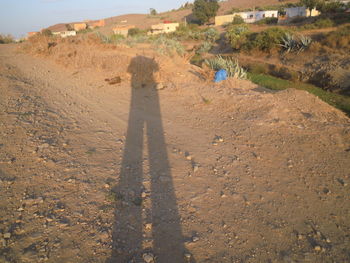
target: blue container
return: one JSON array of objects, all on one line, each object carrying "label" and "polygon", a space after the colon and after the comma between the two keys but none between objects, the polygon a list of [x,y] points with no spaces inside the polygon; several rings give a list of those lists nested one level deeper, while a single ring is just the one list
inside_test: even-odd
[{"label": "blue container", "polygon": [[222,69],[218,71],[215,74],[214,82],[219,82],[223,80],[226,80],[227,78],[227,74],[226,70]]}]

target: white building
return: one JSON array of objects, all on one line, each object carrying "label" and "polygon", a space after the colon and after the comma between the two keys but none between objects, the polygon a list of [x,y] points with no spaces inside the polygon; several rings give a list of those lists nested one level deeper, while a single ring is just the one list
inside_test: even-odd
[{"label": "white building", "polygon": [[176,31],[176,30],[179,26],[179,23],[159,23],[161,24],[152,25],[151,27],[151,31],[147,34],[154,35],[164,33],[168,33]]},{"label": "white building", "polygon": [[[302,6],[298,7],[286,8],[285,9],[286,14],[285,17],[288,18],[299,16],[306,17],[306,16],[310,16],[310,10],[304,6]],[[311,12],[311,16],[317,16],[321,13],[314,8]]]},{"label": "white building", "polygon": [[61,38],[65,38],[71,36],[76,36],[76,31],[62,31],[58,32],[52,32],[53,35],[57,35],[63,37]]},{"label": "white building", "polygon": [[264,11],[255,11],[239,12],[228,15],[220,16],[216,16],[215,19],[215,24],[216,26],[225,24],[230,23],[233,21],[234,17],[238,15],[242,17],[245,23],[253,23],[265,18],[272,17],[278,18],[278,11],[276,10],[266,10]]}]

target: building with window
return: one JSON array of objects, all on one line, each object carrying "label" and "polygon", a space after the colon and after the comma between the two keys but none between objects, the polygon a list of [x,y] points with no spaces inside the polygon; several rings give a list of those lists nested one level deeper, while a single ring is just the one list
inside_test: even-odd
[{"label": "building with window", "polygon": [[265,18],[270,17],[278,17],[278,11],[276,10],[267,10],[263,11],[253,11],[239,12],[228,15],[220,16],[216,16],[215,19],[215,25],[217,26],[227,24],[232,22],[235,16],[237,16],[237,15],[242,17],[245,23],[253,23]]}]

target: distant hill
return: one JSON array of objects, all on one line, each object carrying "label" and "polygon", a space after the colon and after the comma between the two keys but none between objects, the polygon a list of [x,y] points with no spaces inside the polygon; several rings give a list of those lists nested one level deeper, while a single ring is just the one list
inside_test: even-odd
[{"label": "distant hill", "polygon": [[[193,19],[191,9],[183,9],[181,10],[164,12],[159,14],[155,16],[151,16],[147,14],[129,14],[116,16],[108,18],[105,18],[106,26],[99,29],[100,32],[105,33],[111,33],[114,26],[121,25],[134,25],[139,28],[144,29],[150,28],[151,25],[162,22],[165,20],[169,21],[180,22],[189,21]],[[218,3],[220,4],[220,8],[217,15],[221,15],[225,14],[234,8],[248,8],[261,7],[273,5],[279,5],[287,3],[294,3],[299,1],[297,0],[288,0],[284,1],[274,0],[229,0]],[[48,27],[52,31],[62,31],[66,30],[66,23],[62,23]],[[69,22],[71,25],[79,22]]]}]

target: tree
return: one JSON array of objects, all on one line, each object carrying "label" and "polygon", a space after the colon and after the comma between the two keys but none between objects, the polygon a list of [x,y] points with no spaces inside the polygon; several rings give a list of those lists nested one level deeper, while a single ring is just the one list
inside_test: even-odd
[{"label": "tree", "polygon": [[202,24],[209,21],[210,18],[215,17],[216,14],[219,8],[219,5],[217,0],[195,0],[194,2],[194,6],[192,10],[193,14],[199,21]]},{"label": "tree", "polygon": [[150,8],[150,15],[154,16],[157,15],[157,11],[153,8]]},{"label": "tree", "polygon": [[317,0],[300,0],[301,5],[302,4],[308,8],[310,12],[310,17],[311,15],[311,13],[314,8],[319,4],[319,1]]}]

